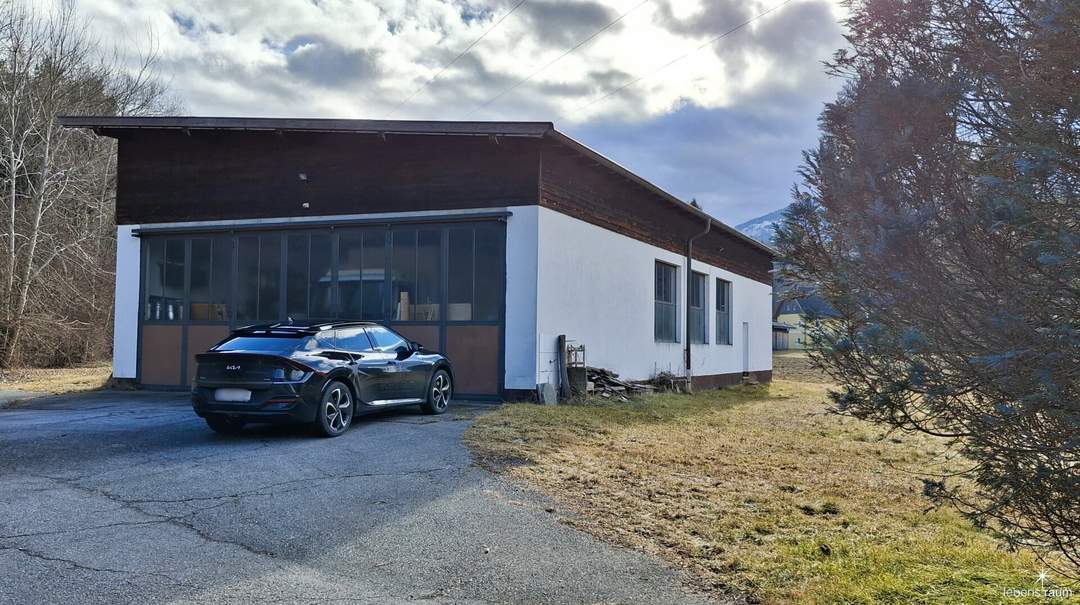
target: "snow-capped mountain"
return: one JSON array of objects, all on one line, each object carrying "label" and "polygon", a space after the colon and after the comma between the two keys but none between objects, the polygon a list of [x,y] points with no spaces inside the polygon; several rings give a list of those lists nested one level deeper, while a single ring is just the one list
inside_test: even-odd
[{"label": "snow-capped mountain", "polygon": [[735,226],[735,229],[748,236],[761,242],[771,246],[773,243],[774,227],[782,219],[784,211],[788,208],[785,207],[745,222]]}]

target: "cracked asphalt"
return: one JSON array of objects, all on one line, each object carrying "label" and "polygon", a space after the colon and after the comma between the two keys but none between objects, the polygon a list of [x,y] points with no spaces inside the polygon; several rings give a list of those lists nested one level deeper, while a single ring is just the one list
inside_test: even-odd
[{"label": "cracked asphalt", "polygon": [[684,589],[679,573],[645,555],[605,544],[559,522],[545,498],[476,467],[460,439],[470,420],[491,407],[459,405],[442,417],[427,417],[409,409],[361,418],[339,439],[321,439],[291,427],[255,427],[234,438],[215,435],[191,411],[185,393],[103,393],[39,400],[18,409],[0,410],[0,603],[409,603],[703,603],[707,600]]}]

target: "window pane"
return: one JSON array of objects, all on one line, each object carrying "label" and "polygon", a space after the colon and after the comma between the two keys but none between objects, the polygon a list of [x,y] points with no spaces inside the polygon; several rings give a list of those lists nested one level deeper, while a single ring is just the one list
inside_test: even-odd
[{"label": "window pane", "polygon": [[363,252],[363,232],[347,232],[341,234],[339,238],[338,282],[341,302],[341,318],[360,318],[362,314],[362,305],[363,301],[362,290],[363,264],[362,260]]},{"label": "window pane", "polygon": [[213,242],[209,239],[192,239],[191,246],[190,288],[191,307],[190,319],[207,319],[209,314],[205,304],[211,298],[211,286]]},{"label": "window pane", "polygon": [[147,245],[146,284],[147,295],[145,316],[148,321],[179,321],[183,319],[184,273],[184,254],[185,242],[181,240],[150,240]]},{"label": "window pane", "polygon": [[489,223],[475,226],[474,313],[473,320],[486,321],[495,321],[501,318],[504,296],[504,276],[503,227],[499,224]]},{"label": "window pane", "polygon": [[332,278],[331,259],[332,261],[331,236],[327,234],[312,234],[310,238],[309,291],[310,318],[328,319],[333,317]]},{"label": "window pane", "polygon": [[703,322],[704,316],[703,309],[699,308],[691,308],[688,315],[689,321],[690,334],[691,342],[697,344],[705,343],[704,334],[705,327]]},{"label": "window pane", "polygon": [[258,304],[258,319],[263,320],[277,320],[282,318],[280,299],[281,259],[281,237],[276,235],[265,235],[260,237],[259,285]]},{"label": "window pane", "polygon": [[721,344],[729,345],[732,343],[731,334],[731,282],[724,280],[716,279],[716,343]]},{"label": "window pane", "polygon": [[419,230],[417,245],[417,271],[416,298],[412,302],[411,319],[419,321],[435,321],[439,319],[439,310],[441,303],[441,273],[440,269],[441,253],[441,230],[429,230]]},{"label": "window pane", "polygon": [[166,275],[174,273],[167,269],[168,263],[166,256],[166,240],[159,239],[147,241],[147,253],[145,281],[146,285],[146,298],[144,315],[147,320],[156,321],[176,321],[180,320],[178,304],[179,300],[171,299],[166,288]]},{"label": "window pane", "polygon": [[412,304],[416,299],[417,257],[417,229],[397,229],[392,232],[392,251],[391,266],[393,285],[393,296],[392,319],[406,321],[413,319],[411,312]]},{"label": "window pane", "polygon": [[676,338],[675,305],[662,302],[655,302],[655,311],[656,317],[654,334],[655,340],[665,342],[675,342]]},{"label": "window pane", "polygon": [[372,351],[372,346],[364,329],[362,328],[346,328],[337,330],[337,347],[346,351],[361,352]]},{"label": "window pane", "polygon": [[474,227],[455,227],[448,230],[449,243],[448,274],[448,299],[447,320],[452,321],[469,321],[473,319],[474,283]]},{"label": "window pane", "polygon": [[200,238],[191,240],[190,295],[190,319],[197,321],[228,321],[228,302],[230,297],[232,266],[232,243],[230,238]]},{"label": "window pane", "polygon": [[375,326],[367,328],[369,335],[373,341],[376,348],[382,351],[391,352],[402,346],[406,346],[407,342],[395,333],[387,329],[380,326]]},{"label": "window pane", "polygon": [[707,276],[703,274],[694,272],[691,279],[690,290],[690,308],[688,316],[691,343],[702,344],[707,342],[706,306],[707,302]]},{"label": "window pane", "polygon": [[663,342],[677,342],[676,282],[677,276],[677,271],[675,267],[658,261],[655,264],[655,288],[654,339]]},{"label": "window pane", "polygon": [[386,259],[387,231],[380,230],[376,231],[365,232],[363,238],[363,267],[362,290],[363,304],[360,318],[366,320],[383,320],[387,316],[386,305],[388,290],[386,274]]},{"label": "window pane", "polygon": [[255,236],[243,236],[238,238],[238,247],[236,291],[237,319],[243,321],[249,321],[257,319],[258,301],[259,248],[259,238]]},{"label": "window pane", "polygon": [[309,317],[307,300],[309,279],[308,275],[309,255],[309,237],[305,235],[288,235],[287,242],[286,291],[286,316],[295,319],[305,319]]},{"label": "window pane", "polygon": [[365,319],[380,320],[384,319],[385,282],[385,252],[386,238],[385,231],[357,231],[342,233],[339,239],[339,254],[338,285],[341,303],[340,317],[351,319]]}]

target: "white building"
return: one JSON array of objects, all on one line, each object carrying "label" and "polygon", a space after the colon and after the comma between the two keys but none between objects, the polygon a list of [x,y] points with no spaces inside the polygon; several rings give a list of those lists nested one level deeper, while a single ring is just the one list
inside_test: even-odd
[{"label": "white building", "polygon": [[[555,341],[560,334],[585,347],[588,363],[637,380],[665,371],[684,376],[687,333],[695,385],[707,387],[739,382],[746,374],[763,381],[771,376],[771,251],[558,132],[550,123],[439,122],[290,119],[81,117],[62,119],[67,127],[89,128],[118,140],[117,251],[114,375],[148,386],[182,388],[189,383],[194,357],[237,327],[254,323],[345,318],[378,320],[452,359],[461,397],[530,397],[539,383],[555,382]],[[688,291],[686,247],[693,237],[692,277]]]}]

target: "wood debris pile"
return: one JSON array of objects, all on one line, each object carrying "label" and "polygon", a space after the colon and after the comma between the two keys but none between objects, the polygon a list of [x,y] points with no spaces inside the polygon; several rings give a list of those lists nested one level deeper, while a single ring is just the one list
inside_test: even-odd
[{"label": "wood debris pile", "polygon": [[587,378],[590,391],[604,398],[616,398],[622,402],[629,402],[628,396],[638,395],[655,389],[652,385],[628,381],[620,379],[617,373],[601,368],[587,367]]}]

